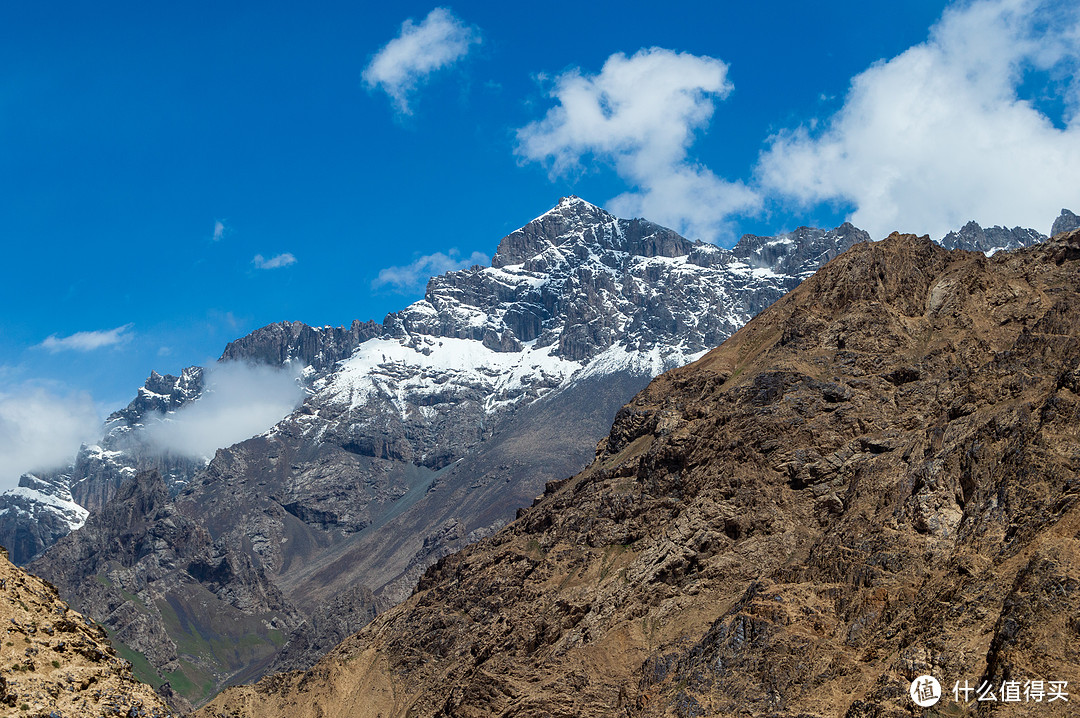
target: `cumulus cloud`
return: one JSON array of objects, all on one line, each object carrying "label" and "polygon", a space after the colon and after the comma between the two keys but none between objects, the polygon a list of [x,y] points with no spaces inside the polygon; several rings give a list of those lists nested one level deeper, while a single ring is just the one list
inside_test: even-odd
[{"label": "cumulus cloud", "polygon": [[423,291],[429,278],[450,271],[465,269],[475,265],[489,265],[491,260],[487,255],[476,251],[467,257],[461,257],[457,249],[450,249],[448,253],[438,252],[420,257],[409,265],[388,267],[380,270],[379,275],[370,283],[373,290],[388,288],[400,293],[418,293]]},{"label": "cumulus cloud", "polygon": [[380,49],[363,72],[363,79],[370,89],[380,88],[389,95],[399,112],[410,115],[409,97],[433,72],[449,66],[467,55],[472,45],[480,43],[482,38],[477,30],[466,25],[449,10],[441,7],[433,9],[419,25],[408,19],[403,23],[400,34]]},{"label": "cumulus cloud", "polygon": [[[757,175],[765,188],[807,204],[823,200],[854,205],[851,220],[879,238],[894,230],[913,231],[939,237],[972,218],[984,224],[1022,225],[1046,231],[1061,207],[1076,206],[1080,184],[1080,122],[1078,115],[1080,48],[1080,6],[1067,2],[1054,7],[1034,0],[980,0],[948,8],[924,42],[887,61],[877,63],[854,78],[839,112],[820,123],[778,133],[760,159]],[[1019,94],[1033,73],[1051,78],[1067,102],[1061,127]]]},{"label": "cumulus cloud", "polygon": [[205,387],[201,397],[174,412],[147,422],[143,435],[151,445],[160,450],[191,457],[209,459],[216,451],[266,431],[299,405],[304,393],[297,380],[298,372],[236,362],[214,364],[204,372]]},{"label": "cumulus cloud", "polygon": [[226,225],[220,220],[215,220],[212,235],[212,241],[216,242],[220,241],[224,238],[226,231]]},{"label": "cumulus cloud", "polygon": [[294,264],[298,261],[293,254],[286,252],[270,258],[267,258],[260,254],[256,254],[252,261],[256,268],[266,270],[280,268]]},{"label": "cumulus cloud", "polygon": [[95,350],[104,347],[125,343],[131,339],[132,335],[130,331],[133,325],[129,323],[109,330],[85,331],[77,332],[66,337],[59,337],[53,333],[37,346],[53,353],[64,351],[79,351],[83,352]]},{"label": "cumulus cloud", "polygon": [[609,57],[598,75],[589,75],[576,68],[556,77],[550,95],[558,102],[542,119],[517,130],[517,152],[522,159],[547,163],[554,177],[580,170],[586,157],[612,164],[617,174],[634,189],[609,201],[608,209],[622,216],[644,216],[693,237],[714,240],[732,215],[756,211],[762,200],[756,192],[740,182],[727,181],[688,157],[696,132],[705,129],[714,113],[714,100],[725,98],[734,87],[728,78],[728,66],[719,59],[650,47],[628,57],[620,52]]},{"label": "cumulus cloud", "polygon": [[61,394],[38,387],[22,387],[14,391],[0,394],[0,490],[14,487],[23,473],[60,468],[72,462],[81,444],[97,440],[101,434],[101,420],[89,395],[82,393]]}]

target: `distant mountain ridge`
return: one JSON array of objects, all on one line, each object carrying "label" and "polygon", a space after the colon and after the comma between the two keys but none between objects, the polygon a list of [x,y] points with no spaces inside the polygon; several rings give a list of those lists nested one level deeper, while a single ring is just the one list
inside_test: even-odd
[{"label": "distant mountain ridge", "polygon": [[[1047,240],[1046,236],[1034,230],[1017,227],[1010,229],[1004,227],[996,226],[984,229],[974,221],[969,221],[961,230],[948,233],[939,243],[947,249],[965,249],[969,251],[979,251],[991,254],[997,251],[1018,249]],[[1055,224],[1059,224],[1064,216],[1064,211]]]},{"label": "distant mountain ridge", "polygon": [[[83,597],[83,609],[142,647],[159,671],[174,671],[215,686],[241,675],[250,677],[272,666],[262,651],[256,666],[208,655],[189,640],[191,631],[169,617],[195,608],[191,601],[221,601],[241,611],[231,597],[278,591],[282,599],[273,605],[285,643],[258,629],[244,639],[271,647],[274,669],[303,668],[376,613],[408,596],[421,573],[435,560],[502,527],[550,481],[570,475],[587,463],[616,410],[655,375],[700,357],[843,250],[871,238],[848,223],[833,230],[803,228],[775,237],[744,236],[732,250],[692,241],[644,220],[621,220],[577,197],[566,197],[557,206],[502,240],[490,266],[452,272],[431,279],[424,299],[377,322],[318,328],[291,321],[269,325],[227,345],[221,360],[300,365],[310,394],[302,406],[265,434],[220,451],[210,463],[152,453],[139,440],[142,422],[198,400],[203,372],[194,366],[177,377],[153,374],[131,405],[113,415],[101,445],[84,447],[71,470],[32,480],[56,494],[37,503],[36,516],[46,515],[65,490],[98,511],[136,476],[154,470],[166,488],[161,528],[146,527],[150,533],[168,531],[179,515],[201,529],[219,566],[253,566],[252,571],[194,569],[192,559],[166,560],[160,555],[99,554],[130,529],[102,524],[84,538],[77,531],[33,565],[68,595]],[[19,561],[26,562],[84,520],[26,521],[33,495],[0,494],[0,540],[20,546]],[[330,606],[349,619],[330,622]],[[1035,232],[1016,241],[1037,241]],[[102,591],[102,575],[113,587]]]}]

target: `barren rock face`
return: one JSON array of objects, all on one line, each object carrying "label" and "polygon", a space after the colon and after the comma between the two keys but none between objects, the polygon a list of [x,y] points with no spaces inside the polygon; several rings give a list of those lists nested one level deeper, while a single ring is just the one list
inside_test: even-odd
[{"label": "barren rock face", "polygon": [[0,657],[0,714],[71,718],[102,715],[136,715],[148,718],[163,718],[169,714],[164,703],[150,687],[134,680],[129,663],[117,655],[104,630],[64,604],[51,585],[17,568],[9,562],[5,550],[0,557]]},{"label": "barren rock face", "polygon": [[[232,675],[252,664],[268,663],[284,632],[299,624],[298,617],[260,568],[242,554],[230,552],[197,523],[179,513],[170,501],[166,486],[160,475],[150,471],[123,485],[117,495],[102,509],[92,514],[84,527],[63,538],[27,568],[51,579],[74,606],[85,607],[134,657],[139,678],[156,683],[175,682],[176,692],[167,692],[174,708],[190,708],[189,700],[207,696],[215,683],[206,678],[216,672]],[[202,684],[188,686],[189,676],[202,677]]]},{"label": "barren rock face", "polygon": [[[550,484],[543,498],[497,534],[441,560],[424,575],[415,594],[335,649],[310,671],[279,675],[223,694],[201,712],[203,716],[608,715],[883,716],[922,715],[907,693],[912,679],[931,673],[943,686],[940,715],[975,715],[975,694],[956,702],[952,688],[992,686],[995,697],[1014,686],[1080,686],[1080,651],[1075,618],[1080,610],[1080,322],[1080,231],[1036,247],[992,256],[944,249],[924,239],[896,235],[878,244],[857,244],[696,363],[660,376],[619,413],[592,466],[572,478]],[[1039,706],[1022,700],[980,705],[1001,715],[1068,715],[1072,704],[1044,696]]]}]

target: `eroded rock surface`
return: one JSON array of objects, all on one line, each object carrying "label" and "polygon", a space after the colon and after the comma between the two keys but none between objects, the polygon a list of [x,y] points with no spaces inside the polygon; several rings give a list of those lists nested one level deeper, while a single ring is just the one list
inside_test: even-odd
[{"label": "eroded rock surface", "polygon": [[164,702],[150,687],[135,680],[129,663],[118,655],[110,643],[106,631],[67,606],[59,597],[54,587],[14,566],[7,558],[6,550],[0,549],[0,711],[2,715],[48,716],[52,718],[81,718],[91,716],[142,716],[146,718],[164,718],[171,715]]}]

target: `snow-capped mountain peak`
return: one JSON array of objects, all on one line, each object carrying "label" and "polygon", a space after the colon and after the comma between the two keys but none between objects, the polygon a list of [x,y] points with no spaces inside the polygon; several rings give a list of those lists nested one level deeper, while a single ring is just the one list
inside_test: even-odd
[{"label": "snow-capped mountain peak", "polygon": [[[133,517],[147,536],[172,535],[182,523],[206,544],[207,555],[181,560],[155,539],[146,552],[124,553],[109,532],[128,529],[100,525],[89,549],[102,566],[123,566],[124,590],[140,597],[150,613],[111,611],[116,595],[101,603],[102,617],[118,635],[136,635],[164,671],[172,646],[191,638],[154,612],[161,600],[220,600],[248,617],[272,605],[296,639],[275,668],[299,667],[370,618],[375,600],[387,605],[405,597],[428,565],[455,548],[493,533],[542,490],[546,482],[569,476],[588,463],[617,410],[655,375],[701,356],[836,255],[870,236],[847,223],[829,231],[803,227],[775,237],[744,236],[732,250],[693,241],[644,219],[621,219],[577,197],[565,197],[556,207],[501,239],[490,267],[474,267],[431,278],[424,298],[383,320],[333,328],[285,322],[261,328],[227,346],[221,360],[301,367],[308,394],[302,405],[266,432],[218,451],[210,463],[179,460],[138,441],[148,416],[182,410],[204,392],[202,371],[195,366],[176,377],[152,374],[132,404],[112,417],[100,445],[84,447],[73,468],[42,478],[86,509],[103,507],[137,472],[154,496],[154,516]],[[57,517],[54,533],[25,535],[26,514],[0,513],[0,544],[22,535],[13,556],[23,563],[76,524]],[[318,614],[318,602],[343,597],[350,620],[318,625],[301,622]],[[60,560],[58,579],[89,587],[87,595],[102,596],[96,577]],[[62,508],[53,495],[39,501],[38,517]],[[203,656],[199,671],[224,671],[211,657]],[[26,498],[0,494],[0,512]],[[57,548],[80,544],[81,530]],[[139,491],[127,491],[130,505],[140,505]]]}]

